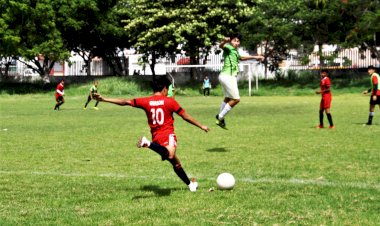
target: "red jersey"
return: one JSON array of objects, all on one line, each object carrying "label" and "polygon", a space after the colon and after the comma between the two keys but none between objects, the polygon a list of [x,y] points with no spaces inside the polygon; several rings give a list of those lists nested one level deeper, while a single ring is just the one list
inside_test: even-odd
[{"label": "red jersey", "polygon": [[55,95],[58,99],[59,96],[63,96],[64,90],[64,85],[61,83],[60,82],[57,86]]},{"label": "red jersey", "polygon": [[145,112],[147,117],[149,126],[150,126],[153,140],[156,136],[160,135],[165,135],[174,134],[174,119],[173,114],[174,112],[181,116],[185,112],[178,103],[175,99],[160,95],[152,95],[154,96],[133,99],[131,103],[132,107],[142,108]]},{"label": "red jersey", "polygon": [[[371,94],[373,95],[380,96],[380,90],[379,77],[380,77],[377,73],[373,73],[371,76],[371,83],[372,87],[371,88],[372,92]],[[375,88],[376,86],[377,90],[375,92]]]},{"label": "red jersey", "polygon": [[330,89],[331,85],[331,81],[330,81],[329,77],[323,77],[320,82],[320,88],[322,92],[322,97],[326,97],[331,96],[331,92]]}]

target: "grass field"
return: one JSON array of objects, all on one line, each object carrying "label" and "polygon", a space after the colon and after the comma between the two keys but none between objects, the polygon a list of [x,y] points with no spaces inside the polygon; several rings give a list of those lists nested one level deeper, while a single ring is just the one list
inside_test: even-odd
[{"label": "grass field", "polygon": [[[320,96],[299,96],[243,97],[241,103],[226,117],[228,130],[216,127],[214,118],[222,97],[178,97],[177,99],[190,114],[211,128],[210,132],[206,133],[176,117],[176,130],[179,146],[177,152],[188,175],[197,178],[200,186],[196,193],[191,193],[175,174],[168,162],[162,162],[157,154],[147,149],[141,150],[134,146],[141,134],[151,137],[143,110],[101,103],[98,110],[81,110],[87,96],[66,96],[66,102],[58,113],[53,111],[54,101],[52,96],[35,94],[31,95],[0,95],[0,225],[380,225],[380,151],[378,141],[380,130],[380,112],[377,107],[373,127],[364,127],[368,114],[368,98],[357,94],[341,94],[333,97],[332,112],[336,130],[316,129]],[[215,179],[221,172],[231,172],[238,182],[233,190],[208,192],[209,188],[216,187]]]}]

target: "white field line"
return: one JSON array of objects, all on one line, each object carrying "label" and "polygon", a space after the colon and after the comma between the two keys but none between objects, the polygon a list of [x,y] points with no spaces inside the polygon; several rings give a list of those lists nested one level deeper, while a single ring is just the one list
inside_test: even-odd
[{"label": "white field line", "polygon": [[[289,179],[267,178],[260,178],[256,179],[250,178],[236,178],[236,182],[240,182],[256,184],[280,184],[303,185],[308,185],[326,187],[349,188],[367,189],[371,189],[380,190],[380,183],[378,184],[359,182],[337,182],[325,180],[317,179],[299,179],[295,178]],[[45,176],[68,177],[95,177],[118,178],[140,179],[157,180],[169,180],[173,177],[142,176],[134,176],[125,174],[113,173],[90,174],[80,173],[60,173],[52,172],[30,171],[0,171],[0,174],[7,175],[28,175]],[[202,178],[202,180],[216,181],[216,178]]]}]

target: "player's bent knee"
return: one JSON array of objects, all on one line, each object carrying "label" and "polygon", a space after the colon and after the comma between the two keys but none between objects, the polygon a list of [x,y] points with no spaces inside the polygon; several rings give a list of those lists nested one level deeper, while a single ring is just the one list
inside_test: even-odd
[{"label": "player's bent knee", "polygon": [[176,170],[178,170],[182,168],[182,165],[179,163],[176,164],[172,167]]},{"label": "player's bent knee", "polygon": [[170,161],[169,154],[169,152],[167,152],[162,154],[161,155],[162,162],[163,161],[167,160]]}]

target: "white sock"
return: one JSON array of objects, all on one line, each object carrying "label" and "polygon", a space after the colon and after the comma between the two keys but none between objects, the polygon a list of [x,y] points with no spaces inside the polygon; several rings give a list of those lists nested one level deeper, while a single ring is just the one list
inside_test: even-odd
[{"label": "white sock", "polygon": [[218,116],[220,120],[224,119],[225,115],[227,115],[227,114],[232,108],[229,104],[225,104],[224,108],[223,109],[220,113],[219,116]]},{"label": "white sock", "polygon": [[369,114],[370,116],[374,116],[375,112],[370,112]]},{"label": "white sock", "polygon": [[220,106],[220,113],[221,113],[227,103],[223,101]]}]

